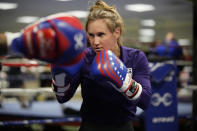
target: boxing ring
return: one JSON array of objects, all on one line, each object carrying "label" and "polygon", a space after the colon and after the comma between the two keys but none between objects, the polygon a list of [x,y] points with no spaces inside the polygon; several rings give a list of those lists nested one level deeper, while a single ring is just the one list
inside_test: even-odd
[{"label": "boxing ring", "polygon": [[[42,85],[42,87],[39,87],[41,79],[43,80],[46,78],[51,81],[50,68],[49,64],[42,63],[42,62],[24,59],[22,60],[9,59],[1,62],[2,68],[0,75],[0,128],[6,126],[6,127],[11,126],[18,125],[45,124],[57,124],[59,123],[79,126],[81,119],[76,113],[78,113],[82,102],[82,100],[78,98],[75,98],[64,104],[59,104],[55,98],[55,96],[50,86]],[[19,73],[15,72],[11,75],[6,72],[7,68],[11,68],[14,67],[19,67],[24,70]],[[12,88],[8,83],[13,80],[17,83],[16,80],[23,81],[22,87]],[[47,77],[42,77],[38,76],[41,72],[39,71],[44,69],[45,72],[48,72]],[[18,98],[22,97],[20,96],[24,97],[27,106],[21,106],[21,102]],[[32,75],[22,75],[28,71]],[[80,87],[75,94],[80,95]],[[49,100],[44,97],[50,97]],[[29,84],[31,85],[25,88]],[[42,98],[36,98],[42,96]],[[67,109],[69,112],[67,115]],[[72,110],[72,115],[70,112]],[[16,83],[12,84],[13,85]]]},{"label": "boxing ring", "polygon": [[[34,73],[38,76],[34,78],[19,77],[15,77],[16,79],[20,79],[29,81],[33,82],[39,80],[38,74],[41,73],[36,71],[35,72],[35,68],[45,67],[46,68],[50,68],[48,64],[42,63],[37,63],[37,61],[33,61],[29,62],[30,61],[24,60],[27,62],[23,62],[3,61],[2,64],[2,69],[0,76],[0,97],[4,97],[8,96],[12,98],[1,100],[0,114],[0,127],[5,126],[21,125],[42,124],[54,124],[61,123],[65,124],[75,125],[79,126],[81,121],[79,114],[80,106],[81,108],[82,100],[80,94],[80,87],[77,89],[76,94],[71,100],[63,104],[59,104],[55,98],[55,96],[52,91],[51,87],[33,87],[36,86],[25,88],[9,88],[4,86],[7,84],[2,84],[4,80],[8,80],[9,78],[2,74],[4,72],[4,68],[11,67],[34,68],[33,75]],[[178,101],[178,117],[181,118],[192,119],[192,103],[190,102]],[[27,100],[29,105],[26,107],[22,107],[18,99],[12,99],[16,97],[20,96],[31,97]],[[144,119],[144,111],[139,108],[138,107],[137,112],[136,122],[139,122],[139,119]],[[40,95],[44,95],[52,99],[46,100],[39,100],[34,98]],[[21,119],[16,119],[12,120],[12,116],[16,116]],[[11,119],[4,119],[1,116],[7,116]],[[49,69],[46,70],[49,71]]]}]

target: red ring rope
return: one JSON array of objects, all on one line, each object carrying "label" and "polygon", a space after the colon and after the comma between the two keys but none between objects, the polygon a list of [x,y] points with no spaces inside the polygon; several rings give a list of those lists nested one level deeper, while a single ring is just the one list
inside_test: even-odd
[{"label": "red ring rope", "polygon": [[50,66],[50,64],[36,64],[22,63],[2,63],[2,66],[6,66],[15,67],[23,66],[28,67],[30,67],[37,66],[35,67],[40,66]]}]

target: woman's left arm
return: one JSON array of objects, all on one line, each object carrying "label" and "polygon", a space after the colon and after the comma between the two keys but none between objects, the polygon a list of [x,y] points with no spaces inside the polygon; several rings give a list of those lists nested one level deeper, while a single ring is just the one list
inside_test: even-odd
[{"label": "woman's left arm", "polygon": [[136,65],[134,69],[133,70],[134,73],[133,78],[136,82],[140,83],[142,87],[142,92],[140,97],[137,103],[137,106],[143,109],[143,110],[147,109],[149,105],[150,105],[152,92],[150,80],[150,75],[149,64],[147,58],[143,52],[140,52],[139,58],[140,57],[136,62]]}]

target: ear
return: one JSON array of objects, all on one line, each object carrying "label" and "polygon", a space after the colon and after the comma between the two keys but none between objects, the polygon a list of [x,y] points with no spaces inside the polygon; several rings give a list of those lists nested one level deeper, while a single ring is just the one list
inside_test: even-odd
[{"label": "ear", "polygon": [[114,34],[116,38],[117,40],[120,36],[120,27],[117,27],[114,32],[113,34]]}]

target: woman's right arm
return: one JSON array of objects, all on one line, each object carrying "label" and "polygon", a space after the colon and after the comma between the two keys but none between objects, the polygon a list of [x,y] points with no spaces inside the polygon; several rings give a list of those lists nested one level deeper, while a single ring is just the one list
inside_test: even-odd
[{"label": "woman's right arm", "polygon": [[80,71],[71,76],[71,75],[68,74],[66,70],[67,67],[65,66],[54,66],[51,68],[52,78],[52,89],[55,94],[56,94],[57,101],[60,103],[64,103],[68,101],[72,98],[76,91],[80,83]]}]

